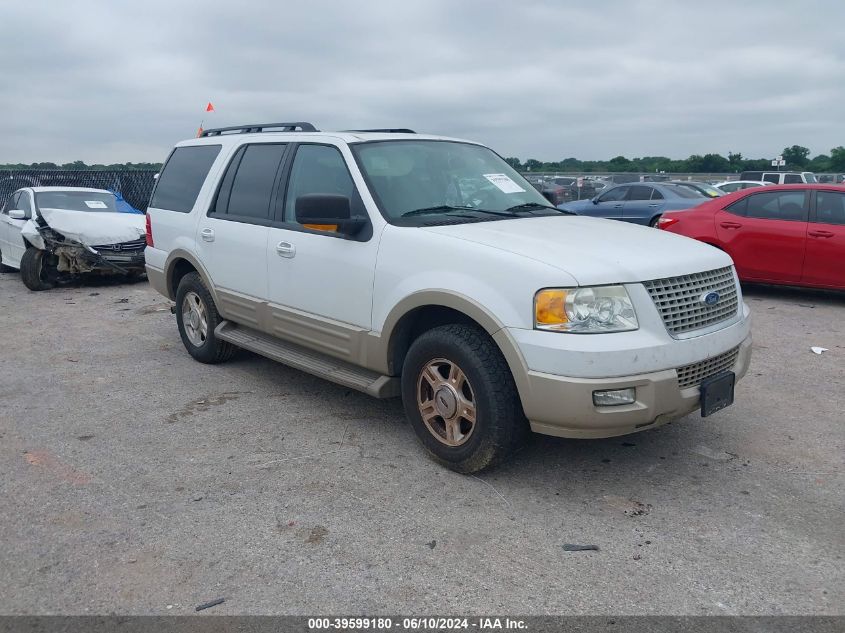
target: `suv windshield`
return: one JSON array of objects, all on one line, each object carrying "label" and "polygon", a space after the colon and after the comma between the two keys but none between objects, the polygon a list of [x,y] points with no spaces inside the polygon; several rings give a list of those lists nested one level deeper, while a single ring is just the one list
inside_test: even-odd
[{"label": "suv windshield", "polygon": [[418,223],[427,221],[425,216],[445,215],[466,221],[495,219],[531,215],[555,215],[563,213],[552,207],[542,195],[502,159],[488,148],[467,143],[444,141],[400,140],[358,143],[351,146],[358,162],[388,221],[402,219]]},{"label": "suv windshield", "polygon": [[68,191],[37,192],[35,198],[38,209],[56,209],[93,212],[116,212],[116,199],[113,194],[101,192]]}]

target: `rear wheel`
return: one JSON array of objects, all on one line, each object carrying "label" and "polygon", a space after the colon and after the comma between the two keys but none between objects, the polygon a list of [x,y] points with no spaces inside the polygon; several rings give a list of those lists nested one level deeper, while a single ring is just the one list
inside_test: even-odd
[{"label": "rear wheel", "polygon": [[33,291],[41,291],[53,288],[55,284],[55,280],[54,271],[49,264],[47,260],[48,256],[46,252],[40,249],[33,247],[28,247],[21,259],[21,266],[20,270],[22,281],[27,288]]},{"label": "rear wheel", "polygon": [[651,227],[656,227],[659,221],[662,216],[660,215],[656,215],[658,216],[653,217],[649,223],[650,228]]},{"label": "rear wheel", "polygon": [[197,272],[187,273],[180,281],[176,295],[176,313],[178,329],[184,345],[193,358],[201,362],[211,364],[223,362],[231,358],[238,349],[231,344],[217,339],[214,330],[222,321],[210,293],[203,283]]},{"label": "rear wheel", "polygon": [[498,464],[507,458],[525,435],[528,428],[510,370],[498,347],[481,328],[455,324],[442,326],[426,332],[413,342],[404,362],[402,377],[402,394],[405,411],[418,438],[436,461],[457,472],[474,473]]}]

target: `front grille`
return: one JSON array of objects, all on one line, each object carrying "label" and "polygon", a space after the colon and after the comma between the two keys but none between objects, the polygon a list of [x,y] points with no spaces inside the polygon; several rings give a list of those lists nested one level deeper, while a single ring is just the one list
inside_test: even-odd
[{"label": "front grille", "polygon": [[679,386],[682,389],[700,385],[702,381],[721,372],[732,369],[737,359],[739,351],[739,347],[734,348],[717,356],[695,363],[681,367],[677,369]]},{"label": "front grille", "polygon": [[110,244],[93,246],[93,248],[102,254],[122,253],[125,252],[131,254],[134,252],[143,250],[146,245],[146,238],[139,238],[141,239],[121,243],[119,244]]},{"label": "front grille", "polygon": [[[666,327],[671,334],[678,334],[703,328],[734,317],[738,310],[738,300],[735,277],[732,266],[715,270],[643,282],[660,313]],[[701,297],[711,292],[717,292],[720,300],[714,305],[707,305],[701,302]]]}]

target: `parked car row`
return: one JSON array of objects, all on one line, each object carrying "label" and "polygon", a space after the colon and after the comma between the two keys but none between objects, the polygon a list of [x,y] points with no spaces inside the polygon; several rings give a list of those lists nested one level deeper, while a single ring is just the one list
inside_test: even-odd
[{"label": "parked car row", "polygon": [[693,187],[674,183],[631,183],[610,187],[591,199],[559,204],[559,209],[581,215],[628,221],[654,227],[662,214],[669,210],[684,209],[698,205],[705,199],[705,195]]}]

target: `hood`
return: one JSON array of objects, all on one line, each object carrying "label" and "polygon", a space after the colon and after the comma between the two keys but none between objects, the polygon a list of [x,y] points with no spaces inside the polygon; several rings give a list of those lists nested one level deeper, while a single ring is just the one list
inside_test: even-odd
[{"label": "hood", "polygon": [[704,271],[732,265],[730,257],[716,248],[689,238],[656,229],[613,220],[562,215],[422,228],[427,231],[456,239],[477,243],[545,263],[568,273],[581,285],[632,283]]},{"label": "hood", "polygon": [[39,209],[38,212],[50,228],[61,234],[66,238],[90,246],[113,244],[137,240],[145,235],[145,216],[141,215],[113,212],[93,212],[52,209]]}]

